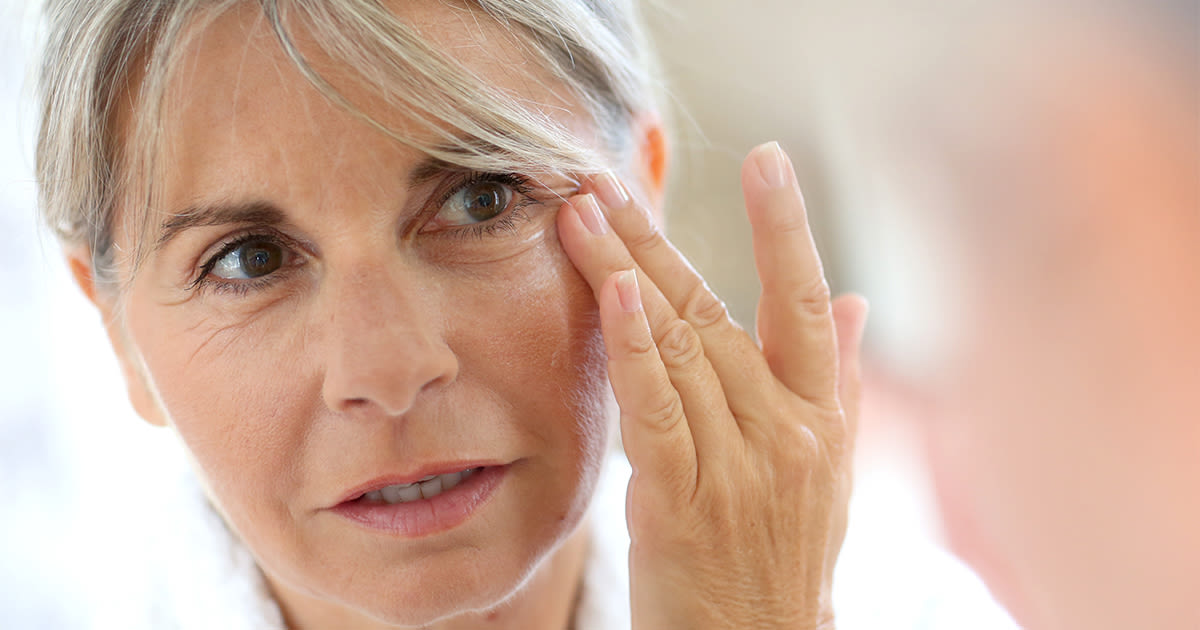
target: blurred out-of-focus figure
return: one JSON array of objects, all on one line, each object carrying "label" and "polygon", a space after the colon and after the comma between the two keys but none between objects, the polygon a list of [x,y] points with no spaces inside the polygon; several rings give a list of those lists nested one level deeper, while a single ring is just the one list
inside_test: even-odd
[{"label": "blurred out-of-focus figure", "polygon": [[[1196,2],[1072,2],[980,2],[956,7],[935,3],[853,3],[815,14],[809,24],[828,105],[823,127],[847,172],[841,179],[857,202],[852,239],[881,292],[904,297],[906,326],[893,326],[881,344],[887,362],[911,390],[950,544],[980,573],[996,595],[1027,629],[1200,629],[1200,402],[1200,122]],[[869,285],[877,317],[889,317]],[[889,274],[889,266],[919,271]]]}]

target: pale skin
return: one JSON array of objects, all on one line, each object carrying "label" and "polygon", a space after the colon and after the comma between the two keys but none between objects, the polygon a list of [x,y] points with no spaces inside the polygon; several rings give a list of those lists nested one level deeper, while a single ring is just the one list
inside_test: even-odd
[{"label": "pale skin", "polygon": [[[140,415],[181,433],[214,505],[253,552],[291,628],[566,628],[569,622],[589,533],[580,524],[609,441],[608,381],[620,410],[620,430],[634,473],[627,500],[634,628],[831,628],[830,580],[845,527],[858,383],[857,349],[866,307],[859,297],[830,300],[790,162],[775,144],[755,148],[742,171],[763,294],[757,341],[730,320],[722,305],[658,229],[667,156],[662,131],[648,114],[630,130],[639,148],[621,183],[611,172],[575,180],[547,177],[529,191],[523,219],[498,233],[458,239],[456,231],[501,222],[513,209],[469,225],[430,198],[455,182],[453,173],[404,188],[426,160],[328,102],[289,67],[252,11],[234,11],[209,26],[168,98],[176,115],[167,123],[172,169],[159,185],[172,212],[265,202],[275,213],[190,225],[150,254],[119,296],[96,289],[87,251],[73,250],[69,262],[80,285],[102,312]],[[416,540],[384,536],[340,521],[325,508],[362,477],[415,461],[490,460],[509,467],[497,494],[462,526]],[[544,82],[528,82],[495,26],[472,24],[473,45],[502,53],[463,60],[534,103],[562,103]],[[218,277],[206,260],[230,260],[232,240],[247,232],[282,257],[280,267],[256,278]],[[453,50],[463,49],[463,18],[438,2],[405,3],[403,13]],[[594,135],[589,122],[558,106],[555,116],[585,139]],[[409,123],[378,109],[370,112],[402,130]]]}]

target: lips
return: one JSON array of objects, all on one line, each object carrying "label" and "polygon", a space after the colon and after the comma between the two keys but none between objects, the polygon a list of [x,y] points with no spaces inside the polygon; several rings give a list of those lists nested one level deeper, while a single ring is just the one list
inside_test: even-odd
[{"label": "lips", "polygon": [[331,512],[370,532],[392,537],[415,538],[432,535],[455,528],[467,521],[488,503],[506,478],[511,464],[481,464],[476,461],[437,466],[443,472],[429,472],[429,468],[419,473],[378,478],[357,487],[346,494],[342,501],[330,508]]},{"label": "lips", "polygon": [[379,490],[368,491],[357,500],[377,503],[382,502],[390,504],[415,501],[423,499],[430,499],[458,486],[464,479],[468,479],[483,468],[478,467],[444,474],[427,476],[418,481],[406,484],[395,484],[386,486]]},{"label": "lips", "polygon": [[503,466],[503,463],[486,461],[465,461],[426,465],[413,472],[380,476],[356,486],[343,495],[337,504],[360,500],[372,493],[381,493],[385,489],[391,487],[418,486],[437,478],[442,478],[443,490],[447,480],[452,481],[451,487],[458,485],[452,480],[453,475],[458,474],[460,483],[465,473],[473,474],[482,468]]}]

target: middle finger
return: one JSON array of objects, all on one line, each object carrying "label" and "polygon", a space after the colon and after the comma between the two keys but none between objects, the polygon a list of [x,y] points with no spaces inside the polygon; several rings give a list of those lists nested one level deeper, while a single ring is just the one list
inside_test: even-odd
[{"label": "middle finger", "polygon": [[647,208],[631,198],[626,189],[610,171],[588,179],[582,191],[594,191],[603,203],[608,219],[636,262],[657,285],[679,316],[689,322],[700,336],[710,361],[725,390],[734,414],[741,420],[754,415],[753,408],[763,397],[764,388],[774,384],[774,379],[760,349],[748,333],[731,318],[725,306],[681,252],[665,237]]},{"label": "middle finger", "polygon": [[701,341],[692,326],[680,318],[652,280],[638,266],[620,239],[611,229],[600,210],[593,195],[585,194],[572,197],[560,212],[558,222],[560,239],[566,252],[600,300],[600,292],[608,278],[617,271],[635,269],[649,326],[661,359],[671,382],[679,394],[698,455],[710,453],[730,444],[729,440],[737,435],[737,429],[721,384],[714,371]]}]

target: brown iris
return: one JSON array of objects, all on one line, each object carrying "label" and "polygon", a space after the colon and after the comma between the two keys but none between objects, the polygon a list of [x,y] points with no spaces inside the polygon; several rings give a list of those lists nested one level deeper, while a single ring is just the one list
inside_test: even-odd
[{"label": "brown iris", "polygon": [[464,211],[474,220],[480,222],[489,220],[500,214],[505,209],[507,192],[506,188],[501,183],[484,181],[472,185],[463,191]]},{"label": "brown iris", "polygon": [[245,276],[249,278],[255,278],[267,275],[277,270],[282,266],[283,256],[282,248],[276,244],[264,241],[248,243],[241,247],[239,256],[242,270]]}]

